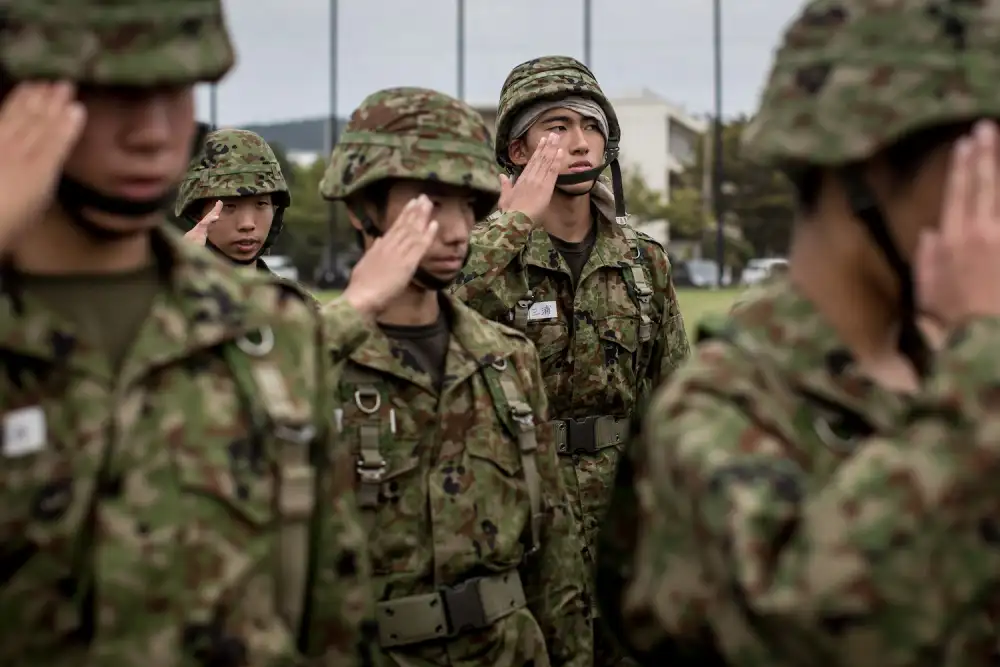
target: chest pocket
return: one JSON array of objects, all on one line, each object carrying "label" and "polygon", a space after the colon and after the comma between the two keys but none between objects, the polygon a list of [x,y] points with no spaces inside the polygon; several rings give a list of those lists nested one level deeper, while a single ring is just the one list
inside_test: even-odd
[{"label": "chest pocket", "polygon": [[[268,327],[223,346],[223,354],[233,374],[242,403],[251,421],[251,441],[247,446],[264,453],[276,470],[273,500],[277,515],[279,548],[276,566],[276,594],[280,610],[292,628],[299,628],[306,609],[310,573],[317,563],[316,544],[311,538],[310,524],[315,508],[319,507],[317,470],[323,467],[326,455],[322,448],[325,434],[319,433],[312,418],[304,420],[292,409],[285,378],[267,357],[274,347],[273,333]],[[264,507],[259,497],[249,506],[264,516],[270,516],[271,507]],[[238,497],[232,499],[237,506],[247,506],[246,501]],[[320,404],[316,414],[325,414]],[[323,391],[317,391],[319,400],[323,399]]]},{"label": "chest pocket", "polygon": [[530,511],[530,543],[526,552],[533,553],[540,547],[542,521],[541,482],[537,464],[537,436],[533,410],[526,397],[516,371],[506,358],[502,358],[481,369],[488,390],[499,421],[513,434],[517,442],[528,495]]},{"label": "chest pocket", "polygon": [[[626,224],[620,224],[620,228],[629,246],[629,260],[621,263],[622,276],[627,286],[628,292],[639,314],[639,323],[636,339],[638,345],[644,345],[650,341],[653,333],[652,304],[653,290],[650,285],[648,273],[641,261],[636,232]],[[523,332],[527,332],[529,311],[534,302],[534,296],[527,282],[527,273],[523,271],[525,292],[513,305],[508,316],[509,321],[505,323]]]}]

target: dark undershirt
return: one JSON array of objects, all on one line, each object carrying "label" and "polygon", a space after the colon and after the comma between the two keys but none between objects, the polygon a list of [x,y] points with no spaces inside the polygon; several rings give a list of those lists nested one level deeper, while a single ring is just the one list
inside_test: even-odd
[{"label": "dark undershirt", "polygon": [[443,382],[446,360],[451,334],[449,321],[443,309],[434,323],[428,325],[408,326],[379,324],[380,330],[391,339],[397,349],[402,352],[401,362],[411,369],[424,372],[431,376],[433,386],[440,393]]},{"label": "dark undershirt", "polygon": [[117,373],[131,350],[142,326],[149,315],[155,297],[165,286],[157,266],[152,264],[141,269],[120,273],[100,274],[41,275],[19,274],[20,287],[24,293],[38,299],[60,316],[73,324],[84,338],[102,348],[112,370]]},{"label": "dark undershirt", "polygon": [[574,291],[578,284],[585,266],[595,245],[597,225],[593,223],[587,235],[582,241],[574,242],[568,242],[550,234],[550,238],[553,245],[563,258],[570,270],[572,277]]}]

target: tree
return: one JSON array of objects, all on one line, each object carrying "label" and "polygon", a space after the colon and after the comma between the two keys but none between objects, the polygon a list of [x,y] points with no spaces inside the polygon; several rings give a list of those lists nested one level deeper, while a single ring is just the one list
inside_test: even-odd
[{"label": "tree", "polygon": [[[791,187],[784,175],[776,169],[756,164],[747,159],[742,150],[741,136],[749,119],[742,115],[726,123],[723,129],[723,188],[722,201],[727,223],[737,226],[753,254],[760,256],[780,255],[786,253],[794,216],[794,199]],[[706,152],[704,142],[696,153],[696,161],[679,177],[680,185],[672,191],[673,202],[684,202],[684,207],[690,207],[695,198],[701,201],[700,188],[704,172]],[[710,133],[701,139],[710,144],[712,138]],[[672,230],[675,224],[671,219]]]},{"label": "tree", "polygon": [[285,229],[275,245],[273,253],[288,255],[304,277],[313,276],[324,258],[324,253],[331,249],[341,252],[351,250],[355,247],[355,237],[342,204],[333,204],[323,199],[318,189],[326,168],[325,160],[318,159],[310,165],[292,165],[290,169],[293,176],[290,185],[292,204],[285,213]]},{"label": "tree", "polygon": [[711,221],[705,214],[703,198],[700,191],[690,187],[680,187],[672,190],[670,204],[665,207],[665,217],[670,223],[671,236],[678,239],[691,240],[699,238],[710,227]]},{"label": "tree", "polygon": [[636,169],[629,169],[623,175],[623,188],[629,214],[636,221],[640,222],[657,221],[667,219],[666,206],[660,193],[648,187],[640,172]]}]

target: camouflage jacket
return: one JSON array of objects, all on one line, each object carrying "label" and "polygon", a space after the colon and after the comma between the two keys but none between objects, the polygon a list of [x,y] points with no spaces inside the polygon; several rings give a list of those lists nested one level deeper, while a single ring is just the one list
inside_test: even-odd
[{"label": "camouflage jacket", "polygon": [[[323,305],[301,282],[282,277],[277,274],[268,266],[263,258],[258,258],[255,262],[247,267],[255,271],[263,272],[270,276],[273,281],[284,284],[299,292],[314,309],[322,309]],[[345,302],[341,301],[337,301],[337,308],[344,307]],[[351,322],[355,318],[351,315]]]},{"label": "camouflage jacket", "polygon": [[[648,395],[689,353],[683,321],[679,311],[665,250],[649,237],[617,225],[605,211],[599,216],[596,243],[574,292],[568,266],[543,229],[537,228],[525,214],[512,212],[476,227],[471,238],[472,256],[452,293],[489,319],[511,325],[520,301],[536,304],[532,308],[554,310],[554,317],[536,319],[530,308],[525,329],[540,354],[552,419],[576,419],[604,416],[608,418],[592,439],[597,441],[588,456],[575,456],[569,424],[551,425],[566,444],[563,472],[567,486],[574,501],[574,512],[591,555],[598,522],[604,511],[608,490],[628,428],[628,420],[637,418]],[[644,289],[649,292],[647,312],[641,312],[638,293]]]},{"label": "camouflage jacket", "polygon": [[602,531],[598,585],[605,618],[652,664],[721,664],[750,667],[816,665],[876,667],[887,665],[963,667],[992,664],[996,659],[1000,569],[997,480],[1000,458],[995,435],[1000,413],[995,405],[1000,322],[995,318],[976,319],[938,355],[932,375],[916,396],[888,393],[862,376],[834,332],[807,301],[782,280],[707,335],[691,363],[681,368],[652,401],[645,440],[621,471],[611,505],[619,520]]},{"label": "camouflage jacket", "polygon": [[[589,665],[592,643],[584,586],[588,578],[580,552],[580,538],[571,519],[551,440],[524,427],[546,418],[546,401],[537,355],[523,334],[488,322],[456,300],[447,299],[452,327],[443,388],[439,396],[429,375],[402,362],[404,352],[379,330],[351,354],[341,382],[339,414],[344,440],[359,459],[358,499],[368,520],[378,619],[388,654],[401,665],[491,665],[511,667],[525,665]],[[452,604],[449,591],[479,576],[510,578],[511,571],[519,572],[527,605],[508,603],[500,620],[448,639],[447,628],[474,621],[465,604]],[[485,600],[483,607],[496,607],[495,601]],[[468,591],[487,588],[469,583]],[[441,640],[413,644],[420,639]]]},{"label": "camouflage jacket", "polygon": [[[156,253],[169,276],[117,377],[110,370],[102,351],[49,309],[9,284],[0,295],[0,411],[3,421],[0,486],[0,662],[6,666],[98,665],[102,667],[299,664],[300,645],[319,658],[339,664],[362,664],[370,644],[362,629],[371,625],[370,578],[351,480],[333,445],[334,424],[323,404],[337,375],[321,345],[323,335],[334,346],[351,349],[368,335],[359,315],[346,304],[338,305],[340,329],[323,334],[317,315],[296,292],[273,282],[264,274],[242,274],[168,230],[154,235]],[[317,546],[324,548],[324,560],[311,558]],[[299,618],[312,619],[303,632]]]}]

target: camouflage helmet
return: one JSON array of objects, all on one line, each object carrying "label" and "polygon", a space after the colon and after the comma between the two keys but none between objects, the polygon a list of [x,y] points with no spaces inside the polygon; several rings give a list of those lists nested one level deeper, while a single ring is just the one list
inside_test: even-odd
[{"label": "camouflage helmet", "polygon": [[941,0],[909,0],[900,3],[881,0],[811,0],[787,29],[765,87],[759,111],[744,131],[743,142],[748,155],[759,162],[789,169],[810,165],[832,167],[861,162],[913,132],[930,127],[967,121],[980,117],[1000,117],[1000,54],[997,50],[997,36],[1000,32],[1000,0],[973,2],[945,2]]},{"label": "camouflage helmet", "polygon": [[265,140],[254,132],[238,129],[220,129],[207,134],[203,150],[192,161],[180,187],[174,210],[176,216],[182,215],[194,203],[204,200],[265,194],[271,194],[274,204],[280,208],[287,208],[291,203],[289,189],[276,156]]},{"label": "camouflage helmet", "polygon": [[573,58],[564,56],[547,56],[530,60],[515,67],[508,76],[502,87],[497,113],[495,147],[495,157],[498,163],[510,172],[515,168],[508,155],[509,135],[518,112],[527,106],[543,100],[575,96],[589,97],[600,105],[607,117],[609,128],[606,149],[609,163],[616,156],[621,135],[620,126],[613,107],[590,70],[583,64]]},{"label": "camouflage helmet", "polygon": [[185,0],[181,2],[167,2],[163,0],[3,0],[0,6],[0,70],[13,80],[59,79],[94,85],[147,87],[217,81],[234,65],[234,51],[225,24],[221,0]]},{"label": "camouflage helmet", "polygon": [[466,104],[445,94],[424,88],[401,87],[382,90],[368,96],[355,111],[332,153],[329,165],[320,185],[321,196],[329,200],[345,200],[384,179],[406,179],[430,181],[467,188],[478,193],[477,213],[481,218],[495,206],[500,194],[499,170],[493,159],[488,128],[480,115]]}]

